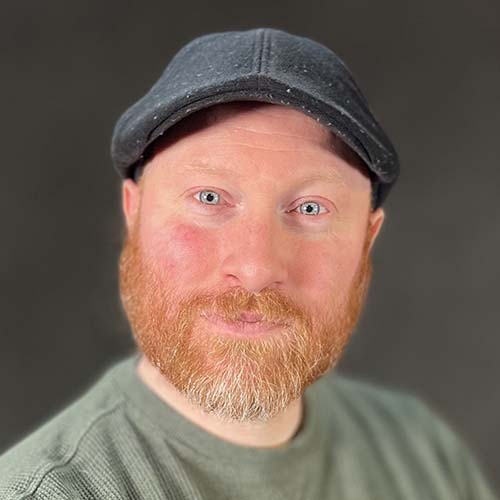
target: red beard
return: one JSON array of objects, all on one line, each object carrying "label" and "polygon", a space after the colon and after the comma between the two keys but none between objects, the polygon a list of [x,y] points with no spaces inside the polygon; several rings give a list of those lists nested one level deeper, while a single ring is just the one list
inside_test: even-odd
[{"label": "red beard", "polygon": [[[151,263],[147,262],[140,249],[138,235],[138,223],[126,238],[120,258],[119,279],[121,300],[139,349],[170,383],[192,403],[222,419],[239,422],[268,420],[280,413],[293,401],[299,398],[307,387],[336,365],[354,330],[363,307],[371,278],[372,266],[367,236],[356,274],[348,291],[340,300],[334,290],[329,306],[320,311],[305,311],[276,289],[268,289],[253,295],[240,288],[231,288],[219,294],[193,293],[187,296],[178,296],[174,287],[170,288],[168,279],[162,278]],[[234,337],[218,333],[212,325],[209,329],[199,315],[205,309],[226,319],[238,317],[244,311],[259,313],[268,321],[285,322],[289,324],[260,339]]]}]

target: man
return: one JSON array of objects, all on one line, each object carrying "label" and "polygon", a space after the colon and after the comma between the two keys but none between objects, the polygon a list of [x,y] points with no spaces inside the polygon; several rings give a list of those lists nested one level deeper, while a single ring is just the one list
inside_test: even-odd
[{"label": "man", "polygon": [[333,370],[353,332],[364,305],[372,271],[370,252],[384,222],[383,200],[399,174],[396,154],[346,67],[332,52],[315,42],[277,30],[259,29],[208,35],[195,39],[176,55],[154,87],[119,119],[113,136],[112,157],[123,180],[122,196],[126,238],[120,258],[120,294],[138,349],[134,355],[113,366],[87,394],[0,458],[0,497],[7,499],[109,499],[114,498],[181,499],[494,499],[475,459],[458,437],[426,405],[413,396],[347,378]]}]

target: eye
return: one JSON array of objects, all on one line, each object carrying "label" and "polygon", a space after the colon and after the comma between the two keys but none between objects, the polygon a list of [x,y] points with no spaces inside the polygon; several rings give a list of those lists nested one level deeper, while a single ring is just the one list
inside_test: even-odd
[{"label": "eye", "polygon": [[[321,204],[317,202],[313,201],[309,201],[302,203],[296,208],[290,211],[295,212],[298,210],[301,214],[306,215],[318,215],[322,213],[328,213],[328,210]],[[210,190],[203,190],[196,192],[193,196],[202,204],[215,206],[219,204],[220,199],[220,195],[216,191]],[[322,212],[320,207],[324,207]]]},{"label": "eye", "polygon": [[[194,194],[194,197],[199,201],[204,204],[211,205],[217,205],[220,198],[219,194],[212,190],[202,190]],[[200,194],[199,198],[198,194]]]},{"label": "eye", "polygon": [[[300,213],[306,215],[316,215],[320,214],[320,208],[320,207],[324,207],[324,206],[317,202],[313,201],[306,201],[308,202],[301,203],[298,207],[291,211],[294,212],[298,210],[299,210]],[[325,209],[325,211],[321,213],[325,213],[329,211]]]}]

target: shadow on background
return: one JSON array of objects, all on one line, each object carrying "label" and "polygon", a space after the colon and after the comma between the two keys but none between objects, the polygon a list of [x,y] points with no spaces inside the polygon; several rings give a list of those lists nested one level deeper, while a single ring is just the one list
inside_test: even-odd
[{"label": "shadow on background", "polygon": [[459,432],[477,456],[490,480],[499,488],[498,425],[500,406],[498,351],[500,347],[498,297],[500,241],[499,220],[500,169],[498,163],[500,3],[479,0],[469,7],[451,0],[434,2],[368,1],[298,3],[257,1],[234,7],[234,2],[137,2],[132,7],[118,1],[69,3],[64,1],[5,4],[0,22],[2,46],[2,174],[0,204],[2,219],[0,302],[0,388],[3,410],[0,414],[0,451],[6,449],[82,393],[110,363],[132,350],[131,336],[118,300],[117,263],[121,242],[120,184],[109,159],[109,140],[117,116],[152,85],[172,55],[191,38],[207,32],[268,26],[310,37],[330,47],[346,61],[367,96],[373,110],[393,140],[401,156],[402,174],[385,205],[387,218],[374,250],[374,274],[366,310],[339,369],[349,374],[412,392],[422,397]]}]

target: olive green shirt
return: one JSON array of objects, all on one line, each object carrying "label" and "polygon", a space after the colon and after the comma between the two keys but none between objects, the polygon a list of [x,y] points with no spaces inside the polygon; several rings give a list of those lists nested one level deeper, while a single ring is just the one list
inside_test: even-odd
[{"label": "olive green shirt", "polygon": [[194,424],[156,396],[138,377],[135,368],[140,355],[136,353],[114,365],[82,396],[0,457],[0,500],[90,499],[95,500],[131,499],[166,500],[365,500],[491,500],[495,498],[477,462],[463,442],[425,403],[411,395],[351,378],[333,369],[305,390],[305,411],[301,427],[287,444],[272,448],[254,448],[227,442]]}]

